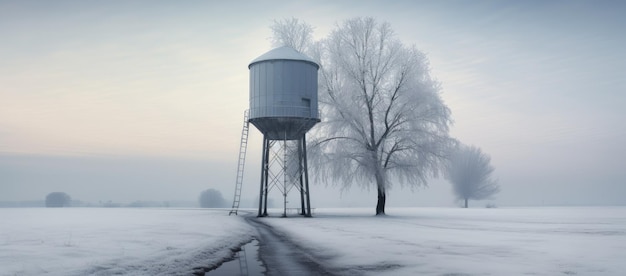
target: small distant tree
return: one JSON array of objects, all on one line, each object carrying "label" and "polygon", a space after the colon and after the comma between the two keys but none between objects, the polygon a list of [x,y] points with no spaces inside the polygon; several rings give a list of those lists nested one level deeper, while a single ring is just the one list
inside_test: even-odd
[{"label": "small distant tree", "polygon": [[51,192],[53,193],[49,193],[46,197],[45,203],[46,207],[67,207],[71,206],[71,197],[67,194],[63,192]]},{"label": "small distant tree", "polygon": [[201,208],[218,208],[227,207],[227,203],[223,197],[220,191],[213,189],[209,189],[202,192],[199,198],[199,201]]},{"label": "small distant tree", "polygon": [[454,192],[458,201],[464,201],[464,208],[468,208],[468,200],[480,200],[492,198],[495,194],[499,192],[500,188],[496,181],[490,177],[495,168],[490,164],[490,157],[486,154],[482,152],[480,148],[473,146],[460,145],[451,155],[450,161],[448,165],[446,177],[452,183]]}]

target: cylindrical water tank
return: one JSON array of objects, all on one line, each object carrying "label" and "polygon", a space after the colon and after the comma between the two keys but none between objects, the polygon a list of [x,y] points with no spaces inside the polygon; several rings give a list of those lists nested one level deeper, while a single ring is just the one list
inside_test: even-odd
[{"label": "cylindrical water tank", "polygon": [[268,139],[277,140],[292,140],[299,139],[319,121],[317,83],[319,65],[310,58],[289,47],[285,46],[271,50],[252,61],[249,66],[250,74],[250,122],[258,128]]}]

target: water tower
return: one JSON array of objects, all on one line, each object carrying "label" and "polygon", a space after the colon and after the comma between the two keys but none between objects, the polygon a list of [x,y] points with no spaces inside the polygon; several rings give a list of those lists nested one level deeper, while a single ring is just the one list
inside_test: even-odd
[{"label": "water tower", "polygon": [[270,188],[277,187],[282,193],[284,198],[285,216],[287,193],[294,187],[300,191],[301,206],[300,213],[305,216],[311,216],[306,148],[306,133],[319,121],[317,83],[319,65],[309,57],[287,46],[274,49],[253,60],[248,66],[250,73],[249,120],[263,135],[263,148],[260,192],[258,216],[267,216],[267,198]]}]

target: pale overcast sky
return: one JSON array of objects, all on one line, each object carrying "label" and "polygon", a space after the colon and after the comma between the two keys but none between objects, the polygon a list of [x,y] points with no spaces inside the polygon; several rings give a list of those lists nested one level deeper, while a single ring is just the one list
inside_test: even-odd
[{"label": "pale overcast sky", "polygon": [[[337,22],[356,16],[371,16],[390,23],[403,43],[414,44],[429,57],[433,75],[442,83],[444,100],[451,109],[455,123],[450,133],[462,142],[478,146],[491,155],[502,190],[495,201],[498,205],[626,204],[626,50],[626,4],[619,1],[109,1],[0,1],[0,201],[43,199],[48,192],[63,191],[84,201],[195,200],[203,189],[218,188],[228,201],[232,198],[243,112],[248,106],[248,62],[271,49],[269,24],[275,19],[295,17],[314,25],[316,38],[324,38]],[[412,191],[395,186],[389,194],[388,206],[455,206],[448,182],[434,179],[429,188]],[[313,206],[375,206],[375,193],[353,189],[341,195],[337,189],[317,184],[311,190]],[[255,129],[251,137],[243,195],[251,200],[258,192],[261,136]]]}]

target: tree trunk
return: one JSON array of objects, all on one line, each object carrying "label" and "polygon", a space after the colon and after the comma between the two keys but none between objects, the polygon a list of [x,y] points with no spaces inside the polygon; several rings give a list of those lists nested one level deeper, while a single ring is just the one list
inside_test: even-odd
[{"label": "tree trunk", "polygon": [[468,198],[465,198],[464,204],[464,208],[468,208]]},{"label": "tree trunk", "polygon": [[384,215],[385,213],[385,207],[386,195],[385,191],[384,186],[378,188],[378,200],[376,208],[376,215]]},{"label": "tree trunk", "polygon": [[[383,215],[385,214],[386,192],[386,179],[383,174],[383,170],[381,168],[377,167],[375,172],[376,184],[377,184],[378,198],[376,209],[376,215]],[[373,156],[373,160],[376,160],[376,156],[375,151],[372,152]]]}]

